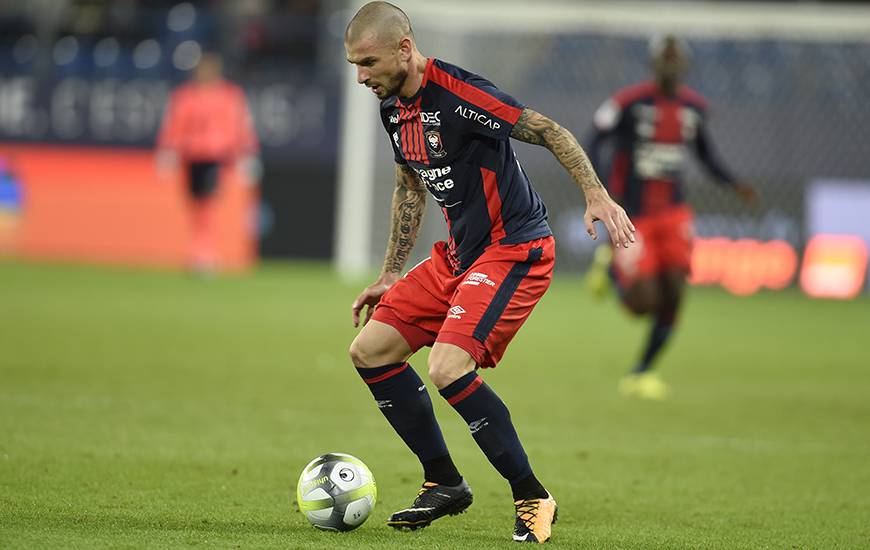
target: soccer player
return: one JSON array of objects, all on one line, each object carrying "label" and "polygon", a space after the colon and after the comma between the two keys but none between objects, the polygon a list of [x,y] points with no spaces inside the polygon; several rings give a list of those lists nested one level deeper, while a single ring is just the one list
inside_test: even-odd
[{"label": "soccer player", "polygon": [[613,249],[612,256],[610,247],[600,246],[587,280],[594,289],[605,288],[609,269],[621,299],[631,313],[652,317],[652,325],[646,346],[632,372],[620,381],[619,388],[623,394],[653,399],[666,398],[669,387],[649,369],[672,334],[690,266],[691,245],[693,236],[692,211],[686,203],[682,186],[682,171],[687,149],[693,150],[717,183],[731,189],[747,202],[755,201],[757,194],[753,187],[737,181],[717,158],[706,131],[707,103],[699,94],[679,82],[688,68],[688,49],[682,41],[673,36],[655,37],[650,43],[650,57],[655,79],[619,91],[599,108],[594,116],[595,132],[589,148],[589,156],[597,167],[600,147],[607,140],[615,140],[615,151],[607,184],[610,192],[624,206],[637,227],[637,244],[630,249]]},{"label": "soccer player", "polygon": [[213,222],[214,198],[219,187],[220,171],[224,165],[248,169],[257,164],[258,142],[243,89],[222,76],[223,64],[220,54],[210,52],[203,55],[194,72],[192,80],[180,86],[171,93],[158,139],[158,167],[165,172],[181,168],[185,176],[190,208],[192,236],[188,262],[194,271],[208,274],[217,267]]},{"label": "soccer player", "polygon": [[[345,30],[346,59],[356,67],[357,79],[381,101],[380,114],[394,152],[396,167],[390,234],[384,265],[379,278],[359,295],[351,307],[355,327],[364,311],[363,327],[350,347],[350,356],[385,417],[422,464],[425,481],[412,505],[391,515],[387,524],[398,529],[418,529],[445,515],[462,513],[472,502],[472,490],[454,465],[436,420],[427,388],[406,360],[423,346],[432,346],[427,373],[441,395],[467,423],[475,441],[498,472],[510,483],[515,504],[514,541],[541,542],[548,541],[557,510],[556,502],[534,474],[505,404],[477,373],[477,368],[496,367],[508,344],[549,286],[554,262],[554,243],[544,206],[514,154],[509,137],[544,146],[551,150],[586,196],[585,225],[593,239],[596,235],[592,220],[603,220],[616,246],[628,246],[633,239],[633,226],[623,210],[610,198],[596,176],[587,157],[570,132],[504,93],[488,80],[443,61],[425,57],[418,51],[407,15],[389,2],[371,2],[360,9]],[[431,256],[400,277],[421,225],[427,191],[439,205],[448,227],[449,241],[434,243]]]}]

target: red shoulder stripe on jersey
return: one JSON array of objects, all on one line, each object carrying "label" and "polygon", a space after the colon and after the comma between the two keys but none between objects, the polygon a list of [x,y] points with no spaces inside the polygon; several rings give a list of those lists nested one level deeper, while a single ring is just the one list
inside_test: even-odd
[{"label": "red shoulder stripe on jersey", "polygon": [[678,97],[683,101],[694,105],[703,110],[707,110],[708,104],[706,99],[698,92],[686,85],[681,85],[678,89]]},{"label": "red shoulder stripe on jersey", "polygon": [[612,99],[622,108],[626,107],[627,105],[647,96],[652,96],[656,94],[658,87],[654,81],[646,81],[621,89],[614,94]]},{"label": "red shoulder stripe on jersey", "polygon": [[496,176],[495,172],[482,167],[480,169],[483,181],[484,192],[486,199],[488,211],[491,222],[490,238],[493,244],[497,243],[506,236],[501,213],[502,206],[502,202],[500,198]]},{"label": "red shoulder stripe on jersey", "polygon": [[434,58],[428,58],[426,66],[424,71],[423,78],[421,86],[425,88],[430,76],[434,61]]},{"label": "red shoulder stripe on jersey", "polygon": [[462,99],[471,103],[514,125],[522,113],[521,109],[507,104],[486,92],[474,86],[456,78],[436,66],[432,65],[429,79]]}]

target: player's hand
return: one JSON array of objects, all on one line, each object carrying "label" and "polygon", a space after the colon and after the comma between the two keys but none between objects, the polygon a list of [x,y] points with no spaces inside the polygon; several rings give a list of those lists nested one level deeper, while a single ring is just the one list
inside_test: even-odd
[{"label": "player's hand", "polygon": [[755,187],[749,184],[742,182],[735,182],[733,186],[734,191],[743,202],[748,205],[753,205],[758,201],[759,193]]},{"label": "player's hand", "polygon": [[367,308],[363,324],[364,326],[370,319],[376,306],[386,291],[399,279],[400,274],[387,273],[381,275],[376,281],[364,289],[352,304],[352,311],[354,327],[359,327],[361,314],[364,308]]},{"label": "player's hand", "polygon": [[598,236],[593,222],[600,220],[604,223],[615,248],[620,246],[627,248],[631,242],[635,242],[635,228],[622,207],[612,200],[604,189],[587,192],[587,206],[584,220],[588,234],[595,240]]}]

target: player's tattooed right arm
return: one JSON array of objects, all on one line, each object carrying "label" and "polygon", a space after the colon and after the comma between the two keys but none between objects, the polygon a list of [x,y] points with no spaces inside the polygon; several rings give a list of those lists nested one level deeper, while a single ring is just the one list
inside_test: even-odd
[{"label": "player's tattooed right arm", "polygon": [[511,137],[518,140],[537,145],[541,145],[549,149],[569,173],[579,188],[585,193],[603,188],[588,157],[571,132],[549,118],[527,107],[522,112],[511,133]]},{"label": "player's tattooed right arm", "polygon": [[391,218],[391,229],[382,273],[400,274],[405,265],[416,240],[425,209],[426,191],[425,186],[409,166],[396,164],[396,185],[392,199]]}]

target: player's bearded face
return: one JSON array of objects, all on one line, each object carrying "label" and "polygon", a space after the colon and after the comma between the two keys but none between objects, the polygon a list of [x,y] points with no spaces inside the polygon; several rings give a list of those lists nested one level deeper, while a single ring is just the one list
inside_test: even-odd
[{"label": "player's bearded face", "polygon": [[386,50],[378,63],[371,67],[369,79],[364,84],[373,90],[377,97],[381,100],[398,94],[408,75],[408,63],[403,63],[398,52],[393,50]]},{"label": "player's bearded face", "polygon": [[400,66],[395,71],[390,74],[385,74],[384,77],[385,82],[377,87],[375,90],[377,97],[382,100],[394,95],[397,95],[408,74],[408,69]]},{"label": "player's bearded face", "polygon": [[357,65],[357,78],[358,82],[370,88],[378,98],[382,100],[398,94],[408,75],[409,65],[409,59],[405,60],[399,47],[388,47],[371,40],[364,40],[353,44],[346,44],[349,60]]}]

